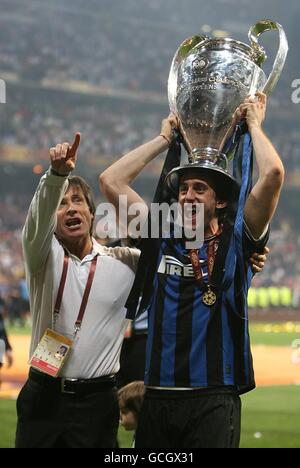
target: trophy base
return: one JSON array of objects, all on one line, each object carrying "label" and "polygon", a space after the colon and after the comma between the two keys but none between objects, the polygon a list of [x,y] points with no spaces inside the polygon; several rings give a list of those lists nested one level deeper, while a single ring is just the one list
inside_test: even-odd
[{"label": "trophy base", "polygon": [[228,166],[228,161],[226,155],[220,151],[216,149],[209,147],[205,147],[201,148],[194,148],[188,158],[190,164],[199,163],[217,166],[227,172]]}]

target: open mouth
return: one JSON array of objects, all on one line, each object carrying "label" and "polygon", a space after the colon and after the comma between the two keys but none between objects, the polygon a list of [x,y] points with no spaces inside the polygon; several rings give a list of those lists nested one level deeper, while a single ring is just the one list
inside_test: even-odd
[{"label": "open mouth", "polygon": [[67,220],[66,225],[69,229],[73,230],[78,229],[81,225],[82,224],[80,219],[78,218],[74,218]]},{"label": "open mouth", "polygon": [[197,214],[197,209],[196,205],[185,205],[185,216],[188,218],[194,218]]}]

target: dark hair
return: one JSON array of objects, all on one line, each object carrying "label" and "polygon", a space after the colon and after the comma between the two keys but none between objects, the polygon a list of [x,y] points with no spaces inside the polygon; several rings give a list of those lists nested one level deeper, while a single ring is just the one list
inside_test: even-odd
[{"label": "dark hair", "polygon": [[[227,206],[223,208],[216,208],[216,213],[218,220],[219,224],[222,224],[225,220],[227,213],[228,209],[228,205],[234,202],[238,195],[238,188],[233,185],[228,185],[223,175],[216,172],[211,171],[209,173],[201,168],[198,169],[198,174],[206,180],[210,186],[214,191],[216,195],[216,200],[227,203]],[[178,195],[180,185],[178,183]]]},{"label": "dark hair", "polygon": [[[79,188],[82,192],[89,208],[89,210],[93,217],[94,220],[96,209],[93,197],[92,189],[91,188],[88,184],[82,177],[78,176],[70,176],[68,179],[69,183],[69,187],[74,187]],[[92,235],[93,227],[93,219],[92,221],[90,232],[91,237]]]},{"label": "dark hair", "polygon": [[[196,173],[196,169],[193,169],[194,177],[200,177],[207,181],[207,182],[214,191],[218,200],[220,201],[229,202],[236,196],[236,187],[225,178],[224,179],[224,175],[216,171],[215,172],[211,171],[206,171],[202,169],[204,168],[199,168]],[[178,184],[178,192],[179,190],[180,184]]]},{"label": "dark hair", "polygon": [[134,381],[123,387],[118,391],[118,400],[123,402],[126,409],[133,412],[137,415],[140,413],[144,397],[145,390],[145,386],[143,381]]}]

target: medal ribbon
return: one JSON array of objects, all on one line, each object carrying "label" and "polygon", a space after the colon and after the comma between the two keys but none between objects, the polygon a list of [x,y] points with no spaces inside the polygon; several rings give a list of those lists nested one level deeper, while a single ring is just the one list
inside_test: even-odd
[{"label": "medal ribbon", "polygon": [[208,245],[207,251],[208,273],[208,285],[205,285],[203,272],[200,264],[199,255],[199,250],[195,249],[191,249],[189,252],[189,257],[191,261],[193,268],[196,280],[199,286],[202,291],[209,290],[210,288],[210,284],[216,255],[215,250],[216,240],[212,240]]}]

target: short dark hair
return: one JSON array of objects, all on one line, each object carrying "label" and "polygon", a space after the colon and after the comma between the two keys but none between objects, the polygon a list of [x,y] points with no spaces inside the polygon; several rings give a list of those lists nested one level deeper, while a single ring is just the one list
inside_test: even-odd
[{"label": "short dark hair", "polygon": [[[89,208],[90,213],[92,214],[94,218],[96,210],[95,204],[94,202],[92,190],[90,186],[88,184],[82,177],[78,176],[71,176],[69,177],[68,178],[69,184],[69,188],[74,187],[79,188],[82,192]],[[90,231],[90,235],[92,236],[93,226],[93,220],[92,222]]]},{"label": "short dark hair", "polygon": [[[232,187],[230,192],[228,194],[228,185],[224,179],[224,175],[217,172],[210,171],[206,171],[202,168],[191,168],[189,173],[192,173],[191,177],[196,178],[203,178],[210,186],[214,191],[218,200],[220,201],[229,202],[232,200],[235,194],[235,191]],[[179,181],[178,189],[179,191],[181,180],[187,177],[188,172],[185,173],[187,174],[183,174]]]},{"label": "short dark hair", "polygon": [[[216,208],[216,214],[220,225],[224,222],[227,215],[228,209],[228,205],[234,202],[238,194],[238,190],[237,187],[232,186],[229,194],[227,184],[224,184],[224,179],[223,175],[217,172],[213,172],[207,173],[208,172],[199,168],[198,171],[198,175],[195,170],[194,177],[203,177],[208,183],[214,191],[216,195],[218,201],[226,202],[227,206],[223,208]],[[180,184],[179,182],[178,190],[179,192]],[[183,175],[181,179],[184,177]]]},{"label": "short dark hair", "polygon": [[134,381],[123,387],[118,391],[118,398],[119,402],[123,402],[126,409],[133,412],[137,415],[141,414],[140,413],[144,397],[145,390],[145,386],[143,381]]}]

